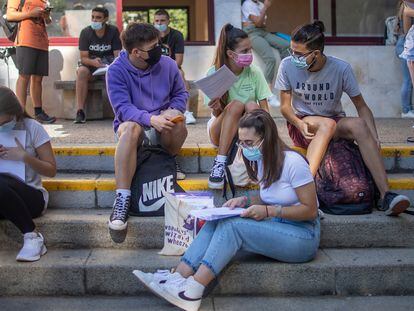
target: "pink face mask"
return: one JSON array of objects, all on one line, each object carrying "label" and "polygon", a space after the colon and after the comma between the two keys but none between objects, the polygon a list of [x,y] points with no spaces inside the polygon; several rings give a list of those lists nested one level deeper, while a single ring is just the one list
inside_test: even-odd
[{"label": "pink face mask", "polygon": [[252,53],[247,53],[249,54],[236,54],[237,56],[235,62],[237,66],[242,67],[247,67],[251,65],[253,60],[253,56]]}]

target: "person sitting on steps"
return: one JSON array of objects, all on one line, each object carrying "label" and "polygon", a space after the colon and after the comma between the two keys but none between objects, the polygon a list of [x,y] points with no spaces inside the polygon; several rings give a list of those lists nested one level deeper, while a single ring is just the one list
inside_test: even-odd
[{"label": "person sitting on steps", "polygon": [[[173,155],[177,155],[187,136],[187,131],[183,115],[188,97],[184,84],[175,61],[166,56],[162,56],[159,31],[152,25],[144,23],[130,23],[122,33],[121,38],[124,49],[119,56],[109,68],[106,76],[108,96],[115,114],[114,129],[118,142],[115,154],[115,166],[116,196],[109,222],[109,227],[114,230],[126,230],[131,194],[131,183],[136,170],[137,160],[137,151],[146,134],[150,139],[152,144],[159,144]],[[181,116],[182,121],[174,123],[170,120]]]},{"label": "person sitting on steps", "polygon": [[76,80],[76,91],[77,111],[74,123],[81,124],[86,122],[85,106],[88,93],[88,82],[95,78],[91,75],[99,68],[107,66],[113,62],[114,58],[118,57],[119,53],[122,48],[119,31],[115,26],[107,24],[109,16],[108,10],[103,7],[96,7],[92,10],[91,21],[91,25],[83,29],[80,35],[79,40],[80,60]]},{"label": "person sitting on steps", "polygon": [[269,113],[259,109],[245,115],[239,122],[239,141],[250,178],[258,182],[260,187],[260,197],[241,196],[230,200],[223,205],[231,208],[246,207],[240,217],[236,217],[206,222],[183,256],[174,273],[163,271],[156,273],[145,273],[139,270],[132,271],[145,286],[164,299],[185,310],[195,311],[199,309],[204,290],[220,273],[240,249],[282,262],[293,263],[301,263],[310,261],[316,256],[320,241],[320,221],[318,215],[318,204],[314,180],[306,160],[298,153],[289,149],[279,137],[276,125]]},{"label": "person sitting on steps", "polygon": [[224,186],[225,167],[229,150],[233,140],[237,133],[237,128],[238,122],[244,114],[259,108],[269,111],[267,98],[273,95],[272,94],[261,71],[258,67],[251,65],[253,59],[251,42],[247,35],[243,30],[234,27],[230,24],[227,24],[222,28],[216,52],[214,62],[214,66],[209,69],[207,75],[211,74],[225,65],[239,78],[222,98],[210,99],[206,97],[205,101],[212,110],[211,118],[207,124],[207,130],[211,143],[218,146],[218,153],[215,159],[208,182],[208,186],[213,189],[220,189]]},{"label": "person sitting on steps", "polygon": [[41,216],[46,210],[48,202],[48,193],[42,186],[40,174],[51,178],[56,175],[56,164],[49,136],[41,124],[34,120],[25,113],[16,95],[8,88],[0,86],[0,134],[10,138],[14,137],[13,130],[26,131],[25,142],[15,139],[16,147],[4,146],[0,138],[0,161],[5,160],[25,163],[25,175],[24,180],[6,172],[0,173],[0,218],[4,218],[10,221],[20,230],[24,238],[24,245],[16,257],[17,261],[38,261],[47,251],[42,234],[38,232],[32,219]]},{"label": "person sitting on steps", "polygon": [[[293,33],[291,44],[291,56],[283,60],[280,66],[275,87],[280,90],[281,106],[281,113],[287,120],[289,134],[295,146],[307,149],[307,156],[312,174],[315,176],[331,139],[341,138],[357,141],[363,160],[371,173],[382,198],[382,208],[387,215],[397,215],[405,211],[410,205],[410,200],[405,196],[390,192],[383,161],[380,153],[381,147],[373,116],[362,95],[357,81],[350,65],[344,61],[324,54],[325,37],[324,32],[324,25],[320,20],[313,23],[298,27]],[[341,102],[343,92],[347,93],[351,99],[358,113],[358,117],[346,117]]]}]

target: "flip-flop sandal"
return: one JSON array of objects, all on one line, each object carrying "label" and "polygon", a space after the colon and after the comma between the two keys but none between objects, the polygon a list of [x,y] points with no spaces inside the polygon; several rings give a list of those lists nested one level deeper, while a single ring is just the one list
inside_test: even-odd
[{"label": "flip-flop sandal", "polygon": [[407,140],[407,142],[412,143],[414,143],[414,137],[408,137]]}]

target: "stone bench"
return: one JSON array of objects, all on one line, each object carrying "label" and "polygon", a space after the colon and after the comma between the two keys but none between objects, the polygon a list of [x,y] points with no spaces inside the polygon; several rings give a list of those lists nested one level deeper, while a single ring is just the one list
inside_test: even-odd
[{"label": "stone bench", "polygon": [[[113,118],[114,116],[112,108],[109,101],[106,89],[106,84],[104,80],[90,81],[88,87],[88,93],[85,110],[88,120],[94,120],[106,118]],[[76,98],[76,81],[73,80],[69,81],[58,80],[60,81],[55,81],[54,86],[55,89],[61,89],[63,92],[63,117],[66,119],[74,119],[77,111]]]}]

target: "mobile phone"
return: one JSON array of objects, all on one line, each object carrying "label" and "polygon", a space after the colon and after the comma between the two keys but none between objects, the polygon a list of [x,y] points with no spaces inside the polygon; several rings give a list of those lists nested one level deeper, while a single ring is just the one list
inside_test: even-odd
[{"label": "mobile phone", "polygon": [[176,123],[183,122],[184,120],[184,116],[180,115],[178,115],[170,119],[170,122]]}]

